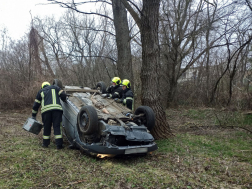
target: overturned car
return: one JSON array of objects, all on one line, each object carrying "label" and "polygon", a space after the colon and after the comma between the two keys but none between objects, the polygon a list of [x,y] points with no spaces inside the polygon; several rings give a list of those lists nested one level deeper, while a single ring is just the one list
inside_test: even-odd
[{"label": "overturned car", "polygon": [[63,132],[71,145],[91,155],[103,158],[104,157],[111,157],[120,155],[147,154],[154,151],[158,148],[150,131],[155,126],[155,116],[153,110],[147,106],[141,106],[136,109],[134,113],[129,109],[121,104],[114,101],[113,99],[104,98],[100,95],[106,92],[106,85],[102,82],[98,82],[96,88],[92,89],[87,87],[71,86],[67,86],[63,87],[60,80],[54,80],[53,84],[58,86],[65,91],[68,97],[66,102],[61,102],[63,110],[63,116],[62,120]]}]

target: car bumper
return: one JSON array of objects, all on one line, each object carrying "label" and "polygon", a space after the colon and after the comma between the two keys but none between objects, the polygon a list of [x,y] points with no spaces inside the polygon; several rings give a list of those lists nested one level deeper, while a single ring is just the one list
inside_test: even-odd
[{"label": "car bumper", "polygon": [[113,145],[107,146],[102,146],[102,144],[96,143],[89,144],[83,143],[80,141],[74,140],[74,142],[78,147],[80,149],[86,153],[99,157],[100,156],[107,156],[109,157],[119,155],[129,155],[146,154],[150,153],[158,149],[157,144],[154,142],[150,144],[146,145],[132,146],[111,146]]}]

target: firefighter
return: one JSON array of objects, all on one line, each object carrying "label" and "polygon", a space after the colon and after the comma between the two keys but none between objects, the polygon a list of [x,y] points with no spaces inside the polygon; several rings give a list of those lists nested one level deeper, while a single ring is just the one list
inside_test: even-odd
[{"label": "firefighter", "polygon": [[128,79],[124,79],[122,82],[122,90],[123,88],[122,98],[120,99],[115,99],[116,102],[123,103],[123,105],[128,106],[126,107],[132,110],[133,106],[133,96],[134,96],[132,91],[131,88],[130,81]]},{"label": "firefighter", "polygon": [[61,128],[61,124],[63,111],[61,106],[60,99],[60,97],[62,101],[66,101],[66,95],[64,91],[57,86],[53,85],[52,84],[51,86],[49,82],[43,82],[41,88],[37,94],[35,101],[33,105],[32,114],[32,118],[36,120],[36,116],[39,108],[41,105],[42,120],[44,127],[43,138],[43,142],[42,147],[47,148],[50,143],[51,126],[53,125],[55,140],[57,147],[57,149],[62,149],[63,147],[63,141]]},{"label": "firefighter", "polygon": [[122,98],[122,90],[123,92],[121,85],[120,86],[121,82],[121,79],[118,77],[113,77],[111,83],[112,81],[112,85],[107,89],[107,93],[101,95],[102,97],[113,98],[113,99],[118,98]]}]

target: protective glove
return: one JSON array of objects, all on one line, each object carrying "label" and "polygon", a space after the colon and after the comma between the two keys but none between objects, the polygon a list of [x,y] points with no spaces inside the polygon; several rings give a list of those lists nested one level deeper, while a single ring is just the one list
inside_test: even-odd
[{"label": "protective glove", "polygon": [[114,100],[119,103],[122,103],[124,101],[121,99],[115,98]]},{"label": "protective glove", "polygon": [[112,94],[108,94],[110,93],[106,94],[102,94],[101,96],[105,98],[107,97],[108,98],[112,98]]},{"label": "protective glove", "polygon": [[106,96],[107,98],[107,94],[102,94],[101,96],[105,98]]},{"label": "protective glove", "polygon": [[36,120],[36,116],[32,116],[32,119]]}]

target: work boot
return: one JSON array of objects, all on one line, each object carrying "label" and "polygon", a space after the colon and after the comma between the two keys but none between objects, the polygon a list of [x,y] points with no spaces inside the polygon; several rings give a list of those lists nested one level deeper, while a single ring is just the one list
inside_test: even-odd
[{"label": "work boot", "polygon": [[58,144],[57,149],[63,149],[65,147],[63,145],[59,145]]},{"label": "work boot", "polygon": [[44,148],[48,148],[48,145],[42,144],[43,149]]}]

